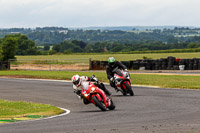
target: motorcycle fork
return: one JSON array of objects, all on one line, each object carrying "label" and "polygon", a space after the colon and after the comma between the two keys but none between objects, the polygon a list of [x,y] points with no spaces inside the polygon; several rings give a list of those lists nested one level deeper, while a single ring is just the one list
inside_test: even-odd
[{"label": "motorcycle fork", "polygon": [[100,95],[98,93],[96,96],[100,102],[101,100],[102,102],[102,99]]},{"label": "motorcycle fork", "polygon": [[104,90],[102,90],[99,95],[101,98],[101,100],[103,100],[105,106],[108,107],[109,105],[109,99],[103,91]]},{"label": "motorcycle fork", "polygon": [[[101,98],[100,94],[96,93],[98,94],[93,94],[90,99],[92,99],[92,97],[96,96],[99,101],[102,101],[102,96]],[[93,104],[96,104],[92,101],[94,100],[91,100]]]},{"label": "motorcycle fork", "polygon": [[127,89],[125,85],[125,83],[128,83],[130,85],[129,81],[124,81],[122,84],[123,89],[126,91],[127,91]]}]

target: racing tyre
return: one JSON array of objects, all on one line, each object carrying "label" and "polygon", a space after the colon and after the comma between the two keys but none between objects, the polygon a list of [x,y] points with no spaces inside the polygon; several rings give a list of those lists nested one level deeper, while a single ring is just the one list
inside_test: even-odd
[{"label": "racing tyre", "polygon": [[103,102],[102,104],[101,100],[100,102],[96,96],[93,96],[92,99],[98,108],[99,107],[102,111],[106,111],[107,110],[104,104]]},{"label": "racing tyre", "polygon": [[127,94],[124,90],[122,93],[125,97]]},{"label": "racing tyre", "polygon": [[124,84],[126,88],[130,95],[130,96],[134,96],[134,94],[131,86],[126,82],[125,84]]},{"label": "racing tyre", "polygon": [[115,105],[112,100],[111,98],[111,105],[107,108],[110,110],[114,110],[115,109]]}]

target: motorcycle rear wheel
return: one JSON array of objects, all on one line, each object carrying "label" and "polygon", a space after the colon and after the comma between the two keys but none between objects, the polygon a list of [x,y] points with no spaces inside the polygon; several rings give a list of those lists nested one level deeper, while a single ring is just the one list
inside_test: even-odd
[{"label": "motorcycle rear wheel", "polygon": [[134,96],[134,93],[131,86],[126,82],[125,84],[124,84],[127,90],[130,95],[130,96]]},{"label": "motorcycle rear wheel", "polygon": [[104,104],[103,102],[102,104],[101,100],[100,102],[96,96],[93,96],[92,99],[98,108],[99,107],[102,111],[106,111],[107,110]]}]

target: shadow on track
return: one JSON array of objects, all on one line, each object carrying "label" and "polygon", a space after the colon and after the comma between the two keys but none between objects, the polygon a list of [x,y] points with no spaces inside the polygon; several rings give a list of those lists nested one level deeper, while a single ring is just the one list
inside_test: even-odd
[{"label": "shadow on track", "polygon": [[102,112],[103,113],[112,111],[116,111],[116,109],[114,110],[110,110],[104,111],[98,110],[94,110],[82,111],[77,111],[80,113],[93,113]]},{"label": "shadow on track", "polygon": [[139,95],[130,96],[130,95],[123,96],[125,95],[111,95],[111,97],[134,97]]},{"label": "shadow on track", "polygon": [[88,111],[80,111],[78,112],[85,113],[91,113],[94,112],[92,113],[100,112],[104,112],[106,111],[96,110],[90,110]]}]

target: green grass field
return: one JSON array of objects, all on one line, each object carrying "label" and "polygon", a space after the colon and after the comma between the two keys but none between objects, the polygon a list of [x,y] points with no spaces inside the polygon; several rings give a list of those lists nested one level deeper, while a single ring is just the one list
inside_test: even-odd
[{"label": "green grass field", "polygon": [[173,56],[177,58],[200,58],[200,52],[196,52],[192,53],[167,53],[149,54],[104,54],[100,53],[90,54],[76,54],[62,55],[64,54],[58,55],[47,55],[29,56],[16,56],[17,59],[22,60],[31,60],[35,59],[46,60],[68,59],[87,59],[91,58],[93,60],[107,61],[105,60],[109,59],[107,58],[112,56],[115,57],[117,60],[122,61],[126,61],[139,59],[143,59],[143,57],[146,57],[154,59],[167,58],[169,56]]},{"label": "green grass field", "polygon": [[11,119],[16,117],[20,117],[28,115],[36,115],[49,116],[59,114],[63,112],[64,111],[54,106],[49,105],[45,104],[40,104],[28,102],[16,101],[18,102],[3,100],[0,99],[0,120],[3,119]]},{"label": "green grass field", "polygon": [[[149,74],[131,74],[132,84],[135,85],[143,85],[154,86],[170,88],[181,88],[196,89],[200,89],[200,76],[190,75],[167,75]],[[30,78],[34,78],[51,79],[66,80],[71,80],[71,77],[75,74],[90,76],[93,74],[101,81],[104,82],[108,82],[107,76],[105,72],[87,72],[81,71],[83,72],[76,71],[72,72],[74,71],[0,71],[0,76],[5,76],[12,75]]]}]

